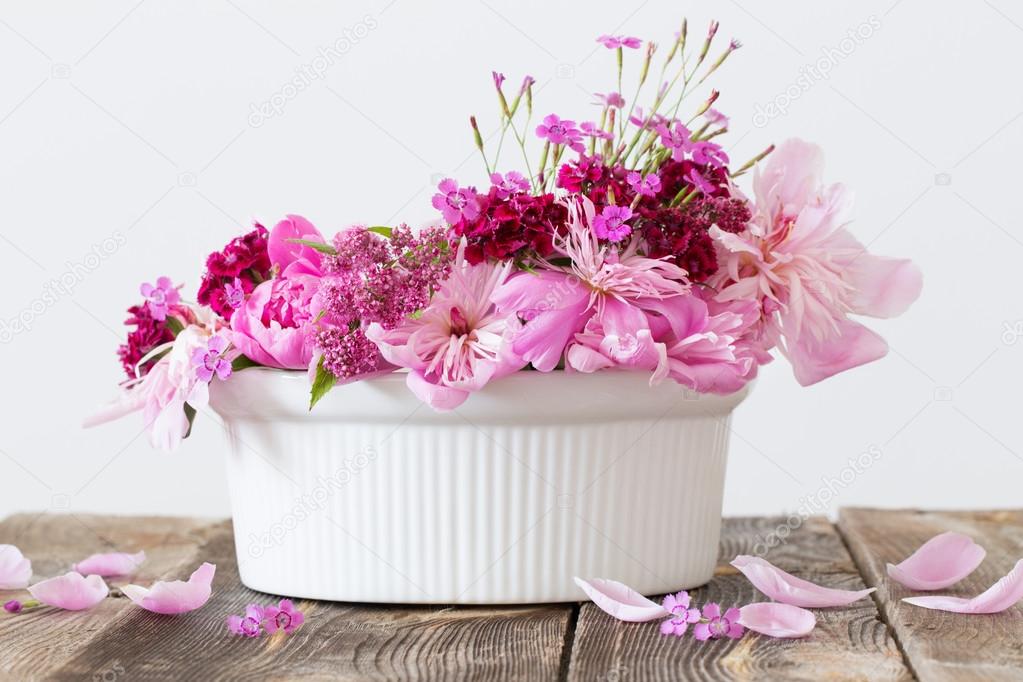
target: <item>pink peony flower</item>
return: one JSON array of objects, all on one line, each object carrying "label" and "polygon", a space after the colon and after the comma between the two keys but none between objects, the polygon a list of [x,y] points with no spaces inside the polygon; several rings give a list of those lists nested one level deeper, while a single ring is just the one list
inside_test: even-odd
[{"label": "pink peony flower", "polygon": [[242,354],[261,365],[284,369],[307,369],[313,355],[315,330],[313,323],[317,314],[314,298],[319,286],[319,278],[304,273],[289,277],[281,277],[264,282],[256,287],[243,307],[235,311],[231,318],[229,336],[231,342]]},{"label": "pink peony flower", "polygon": [[605,34],[598,37],[596,41],[600,43],[609,49],[616,49],[624,47],[632,49],[636,49],[640,47],[642,43],[641,39],[637,37],[619,36],[614,36]]},{"label": "pink peony flower", "polygon": [[741,638],[746,630],[737,622],[741,615],[739,608],[729,608],[722,616],[720,606],[716,603],[710,602],[704,606],[702,614],[707,621],[696,624],[694,628],[694,637],[698,640],[703,641],[720,638],[726,636],[733,639]]},{"label": "pink peony flower", "polygon": [[321,276],[321,253],[311,247],[294,241],[299,240],[326,243],[324,237],[314,225],[302,216],[288,214],[285,219],[277,223],[269,235],[267,249],[271,264],[277,267],[281,276],[306,275]]},{"label": "pink peony flower", "polygon": [[512,276],[495,292],[493,300],[501,312],[516,315],[525,322],[523,328],[515,332],[512,345],[515,353],[541,371],[551,371],[558,365],[566,348],[594,317],[601,327],[606,320],[610,326],[622,320],[636,321],[645,310],[657,311],[663,299],[687,293],[689,285],[683,270],[667,262],[638,256],[634,242],[621,253],[601,244],[596,233],[594,205],[587,198],[579,198],[570,204],[566,233],[555,238],[555,253],[572,261],[569,267],[548,267],[535,274],[523,273]]},{"label": "pink peony flower", "polygon": [[168,277],[158,277],[156,285],[144,283],[140,286],[140,292],[146,300],[145,304],[154,320],[165,321],[169,311],[180,302],[180,293]]},{"label": "pink peony flower", "polygon": [[35,599],[44,604],[67,610],[84,610],[99,604],[109,593],[108,587],[100,576],[96,575],[83,576],[79,573],[72,571],[63,575],[44,580],[29,587],[28,590]]},{"label": "pink peony flower", "polygon": [[662,607],[671,614],[669,619],[662,622],[660,628],[661,634],[679,637],[684,635],[690,624],[699,623],[701,619],[700,608],[690,608],[691,598],[687,592],[683,591],[674,594],[667,594],[662,601]]},{"label": "pink peony flower", "polygon": [[365,335],[377,345],[386,360],[396,366],[408,368],[407,385],[418,398],[438,410],[450,410],[462,404],[471,393],[481,389],[486,383],[521,369],[526,362],[512,352],[507,337],[514,328],[514,319],[499,312],[491,302],[492,293],[505,281],[512,265],[509,261],[500,265],[485,263],[470,266],[465,260],[462,246],[448,280],[444,281],[422,313],[389,330],[378,323],[369,324]]},{"label": "pink peony flower", "polygon": [[265,607],[264,611],[263,624],[268,633],[272,634],[280,630],[289,635],[301,627],[304,622],[304,615],[295,608],[291,600],[283,598],[276,607],[272,606]]},{"label": "pink peony flower", "polygon": [[473,221],[479,214],[479,201],[473,188],[460,188],[455,180],[446,177],[438,186],[439,192],[432,197],[432,206],[441,211],[445,221],[452,225],[457,223],[462,219]]},{"label": "pink peony flower", "polygon": [[721,268],[709,283],[719,290],[718,302],[758,301],[765,349],[777,344],[792,364],[797,381],[807,386],[840,372],[885,356],[888,347],[878,335],[848,317],[849,313],[888,318],[902,313],[918,297],[923,284],[920,272],[909,260],[874,257],[847,231],[852,195],[841,185],[821,186],[823,156],[820,148],[797,139],[780,144],[763,171],[756,172],[754,183],[756,205],[754,218],[747,231],[733,235],[713,227],[711,233],[719,244]]}]

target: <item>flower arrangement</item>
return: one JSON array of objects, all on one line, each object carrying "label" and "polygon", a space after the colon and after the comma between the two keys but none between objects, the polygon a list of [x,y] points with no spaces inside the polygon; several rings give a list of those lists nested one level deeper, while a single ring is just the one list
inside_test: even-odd
[{"label": "flower arrangement", "polygon": [[[741,46],[736,40],[716,49],[717,21],[694,42],[685,22],[665,50],[630,36],[599,36],[616,63],[616,89],[596,96],[594,120],[579,122],[551,113],[534,122],[534,79],[526,75],[517,88],[507,88],[504,74],[492,73],[500,112],[496,147],[486,145],[475,116],[470,117],[471,131],[489,178],[489,188],[443,179],[431,201],[441,220],[428,228],[353,225],[328,238],[301,216],[289,215],[269,229],[260,224],[209,256],[194,304],[166,277],[141,287],[142,302],[128,309],[130,333],[118,352],[127,375],[120,400],[95,417],[90,424],[140,410],[156,445],[172,449],[190,432],[192,418],[208,401],[209,385],[253,365],[309,372],[312,407],[332,386],[404,370],[410,391],[437,410],[453,409],[489,383],[520,370],[582,372],[621,370],[646,372],[651,383],[672,380],[700,393],[731,393],[745,386],[776,350],[791,362],[797,381],[805,386],[885,355],[886,342],[849,315],[888,317],[902,313],[919,295],[922,275],[910,261],[873,256],[847,231],[852,195],[842,184],[824,185],[822,150],[798,139],[771,146],[736,169],[719,141],[729,128],[715,89],[694,105],[690,98]],[[519,170],[506,170],[500,152],[513,141],[523,154]],[[632,99],[623,96],[623,68],[631,60],[639,66]],[[737,183],[753,169],[751,196]]]}]

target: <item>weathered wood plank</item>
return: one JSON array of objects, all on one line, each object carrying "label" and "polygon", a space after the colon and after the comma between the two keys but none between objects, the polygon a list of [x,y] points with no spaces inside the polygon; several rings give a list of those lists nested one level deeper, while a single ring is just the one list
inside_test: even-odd
[{"label": "weathered wood plank", "polygon": [[955,531],[969,535],[987,550],[987,557],[976,571],[958,584],[936,593],[968,597],[977,595],[1007,573],[1023,555],[1023,510],[983,512],[935,512],[851,509],[842,509],[839,527],[868,584],[876,587],[886,621],[891,624],[913,670],[923,682],[943,680],[1023,680],[1023,606],[1017,605],[1000,614],[969,616],[930,610],[903,603],[901,598],[920,594],[888,579],[885,564],[900,562],[927,540],[940,532]]},{"label": "weathered wood plank", "polygon": [[[95,552],[147,550],[147,560],[134,580],[143,584],[175,574],[181,561],[190,561],[198,546],[204,542],[212,526],[210,522],[188,518],[93,517],[67,514],[57,515],[43,513],[17,515],[0,522],[0,544],[15,544],[33,561],[33,582],[67,572],[74,563]],[[22,680],[41,678],[67,661],[86,647],[130,605],[127,599],[107,599],[95,608],[80,612],[68,612],[47,608],[30,610],[16,616],[0,617],[0,677]],[[0,591],[1,600],[29,598],[27,591]],[[129,581],[112,579],[107,581],[112,588]]]},{"label": "weathered wood plank", "polygon": [[[636,624],[620,623],[587,602],[581,607],[569,669],[569,680],[670,680],[689,679],[712,680],[912,680],[889,629],[881,622],[874,601],[862,600],[847,608],[815,611],[819,622],[812,636],[802,640],[777,640],[749,634],[737,641],[721,640],[702,643],[688,636],[680,639],[660,635],[657,623]],[[697,605],[716,600],[724,607],[765,600],[729,563],[738,553],[758,553],[788,572],[833,588],[859,589],[864,586],[836,530],[823,518],[777,519],[725,519],[717,574],[708,585],[690,592]]]},{"label": "weathered wood plank", "polygon": [[[229,635],[223,622],[228,613],[241,613],[248,602],[273,603],[277,598],[248,590],[239,583],[230,521],[223,521],[204,529],[201,540],[188,551],[178,548],[178,577],[184,577],[203,560],[218,564],[213,597],[205,607],[192,613],[174,617],[159,616],[128,605],[126,599],[109,599],[99,609],[84,614],[93,630],[87,640],[52,665],[41,652],[58,640],[74,639],[65,617],[75,614],[41,613],[31,621],[12,616],[24,641],[40,639],[34,654],[34,673],[49,679],[80,679],[103,675],[146,680],[355,679],[558,679],[573,606],[567,605],[497,608],[448,608],[379,606],[302,601],[298,607],[307,614],[307,625],[292,635],[250,640]],[[105,517],[82,517],[92,528],[131,549],[139,547],[155,553],[160,537],[154,536],[153,519],[135,520],[135,538],[119,537],[107,524],[119,522]],[[47,543],[24,548],[40,558],[57,550],[65,555],[66,528]]]}]

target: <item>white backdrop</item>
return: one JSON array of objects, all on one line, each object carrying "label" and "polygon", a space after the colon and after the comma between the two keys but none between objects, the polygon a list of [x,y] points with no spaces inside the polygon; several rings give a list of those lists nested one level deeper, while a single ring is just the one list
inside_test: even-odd
[{"label": "white backdrop", "polygon": [[[277,3],[255,0],[135,0],[84,2],[0,2],[0,202],[0,378],[0,516],[19,510],[227,515],[221,427],[201,415],[192,438],[174,455],[150,450],[137,417],[86,432],[78,427],[83,414],[113,395],[121,373],[114,352],[139,283],[169,274],[194,296],[204,257],[258,218],[268,224],[287,212],[303,213],[327,232],[352,222],[418,221],[431,215],[429,198],[439,177],[484,179],[466,123],[471,112],[491,131],[496,120],[490,69],[499,69],[516,85],[525,72],[538,78],[537,109],[581,120],[594,116],[590,93],[611,89],[614,56],[593,41],[606,31],[669,41],[679,19],[680,3],[481,1],[443,4],[396,1]],[[1023,364],[1023,305],[1018,277],[1023,248],[1017,168],[1023,153],[1023,90],[1017,86],[1023,51],[1023,8],[1008,1],[938,3],[916,0],[762,3],[688,3],[691,31],[699,36],[712,16],[722,21],[720,40],[735,36],[745,43],[719,74],[720,108],[733,117],[727,151],[741,162],[774,141],[797,135],[819,142],[828,152],[828,179],[845,181],[859,193],[855,234],[879,253],[915,257],[925,274],[924,295],[906,317],[873,325],[892,343],[889,358],[808,389],[799,388],[782,360],[765,369],[753,395],[735,416],[725,507],[728,514],[836,510],[839,505],[958,507],[1020,506],[1023,477],[1023,423],[1016,386]]]}]

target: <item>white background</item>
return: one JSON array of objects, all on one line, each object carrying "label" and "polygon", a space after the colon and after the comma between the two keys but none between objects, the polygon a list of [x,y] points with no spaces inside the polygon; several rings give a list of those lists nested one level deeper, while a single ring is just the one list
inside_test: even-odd
[{"label": "white background", "polygon": [[[0,344],[0,515],[26,510],[228,515],[220,426],[200,415],[193,438],[170,456],[150,449],[137,417],[84,432],[78,426],[85,413],[114,395],[121,371],[115,356],[125,308],[137,300],[137,284],[170,274],[193,297],[205,257],[258,218],[269,224],[287,212],[303,213],[328,233],[350,222],[417,222],[432,215],[428,200],[438,179],[447,175],[478,182],[484,178],[466,123],[475,112],[488,133],[496,122],[490,68],[505,72],[514,87],[525,72],[537,77],[537,111],[583,120],[595,116],[590,93],[611,89],[614,55],[593,43],[600,32],[626,33],[667,43],[678,24],[680,3],[455,2],[270,3],[253,0],[126,0],[122,2],[4,2],[0,4],[0,321],[27,318],[31,327]],[[799,388],[782,360],[764,369],[756,390],[735,416],[724,511],[734,515],[798,510],[833,513],[840,505],[975,507],[1020,506],[1023,477],[1023,429],[1017,388],[1023,363],[1023,313],[1019,264],[1023,251],[1018,164],[1023,152],[1023,90],[1017,84],[1023,53],[1023,9],[1009,1],[940,3],[911,0],[845,3],[757,2],[689,3],[691,34],[699,36],[712,16],[722,21],[720,40],[735,36],[745,43],[721,71],[719,108],[733,117],[727,151],[740,163],[773,142],[797,135],[819,142],[828,152],[828,179],[849,183],[859,194],[855,234],[878,253],[916,258],[925,275],[924,295],[904,318],[875,324],[892,344],[890,357],[808,389]],[[345,54],[299,93],[285,86],[341,38]],[[286,94],[281,113],[257,121],[252,108]],[[44,301],[48,281],[73,278],[73,291]],[[878,457],[854,474],[847,461],[871,450]],[[91,255],[109,237],[125,242],[98,260]],[[772,102],[784,105],[785,114],[755,116]],[[806,67],[819,63],[829,76],[807,75]]]}]

